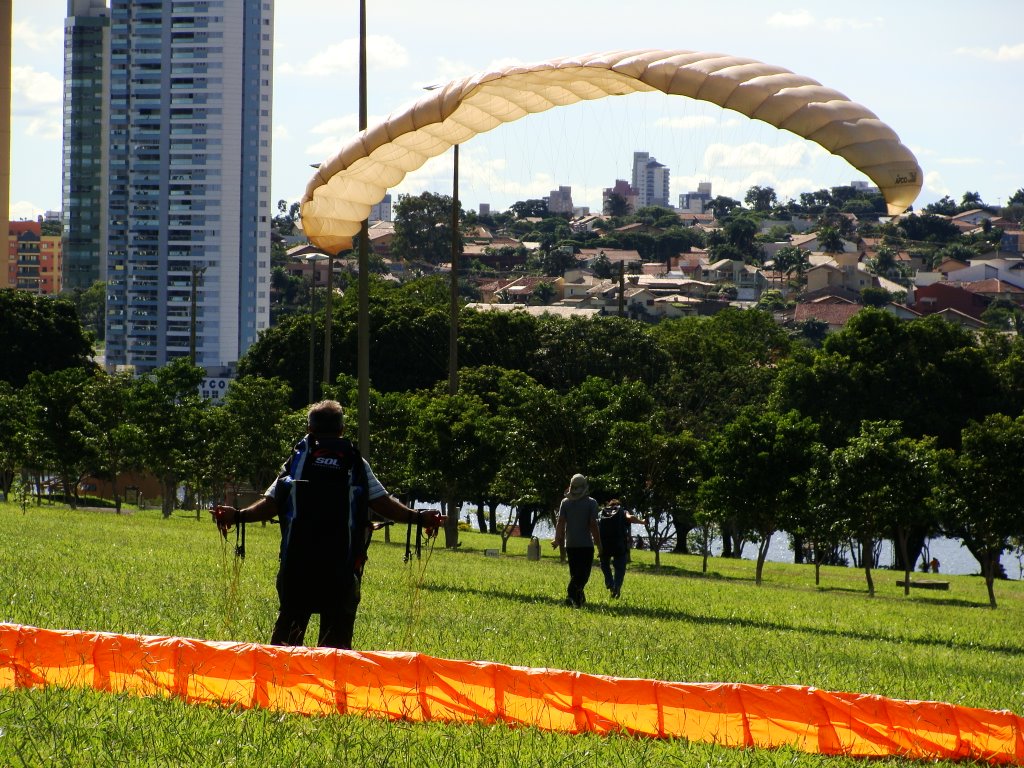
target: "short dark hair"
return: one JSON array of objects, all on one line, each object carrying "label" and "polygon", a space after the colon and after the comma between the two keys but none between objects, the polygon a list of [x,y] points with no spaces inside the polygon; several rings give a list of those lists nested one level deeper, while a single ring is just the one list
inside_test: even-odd
[{"label": "short dark hair", "polygon": [[330,435],[341,434],[344,426],[344,413],[341,404],[334,400],[324,400],[310,406],[307,413],[307,423],[309,431],[317,434]]}]

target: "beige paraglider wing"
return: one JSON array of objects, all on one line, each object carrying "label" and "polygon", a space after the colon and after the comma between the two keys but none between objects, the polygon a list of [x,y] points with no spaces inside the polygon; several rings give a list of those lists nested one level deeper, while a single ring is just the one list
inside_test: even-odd
[{"label": "beige paraglider wing", "polygon": [[349,248],[372,207],[409,173],[453,146],[508,122],[552,108],[615,95],[657,91],[713,103],[813,141],[845,160],[875,183],[886,200],[890,215],[901,213],[914,202],[922,186],[922,172],[913,154],[902,144],[894,131],[865,107],[814,80],[763,62],[716,53],[687,51],[638,50],[601,53],[488,72],[452,82],[356,136],[321,164],[306,188],[301,207],[302,226],[311,243],[332,253]]}]

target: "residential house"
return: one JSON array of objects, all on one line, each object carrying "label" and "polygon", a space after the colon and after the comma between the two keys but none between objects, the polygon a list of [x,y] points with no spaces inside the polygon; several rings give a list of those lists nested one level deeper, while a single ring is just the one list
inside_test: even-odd
[{"label": "residential house", "polygon": [[1013,283],[995,278],[971,282],[957,283],[970,292],[984,296],[991,300],[1002,299],[1013,303],[1019,306],[1024,306],[1024,288]]},{"label": "residential house", "polygon": [[565,317],[594,317],[603,313],[600,308],[579,308],[556,304],[539,306],[535,305],[525,305],[517,303],[467,303],[463,308],[483,312],[522,312],[534,316],[549,315]]},{"label": "residential house", "polygon": [[959,283],[937,282],[930,285],[917,287],[913,307],[923,315],[927,315],[944,312],[947,308],[980,321],[982,314],[992,301],[987,297],[967,290]]},{"label": "residential house", "polygon": [[767,285],[766,280],[759,269],[740,260],[722,259],[708,266],[706,277],[708,281],[719,284],[730,283],[737,288],[737,299],[743,301],[756,301]]},{"label": "residential house", "polygon": [[810,320],[816,320],[827,324],[829,332],[841,329],[857,313],[864,309],[863,305],[835,295],[826,295],[810,301],[798,303],[794,309],[793,318],[795,322],[800,323]]},{"label": "residential house", "polygon": [[1004,230],[1002,236],[1000,243],[1000,251],[1016,255],[1024,255],[1024,231],[1017,227]]},{"label": "residential house", "polygon": [[617,271],[621,263],[627,271],[630,271],[632,266],[639,268],[643,261],[637,250],[629,249],[585,248],[581,248],[576,260],[583,266],[591,267],[600,254],[604,255]]}]

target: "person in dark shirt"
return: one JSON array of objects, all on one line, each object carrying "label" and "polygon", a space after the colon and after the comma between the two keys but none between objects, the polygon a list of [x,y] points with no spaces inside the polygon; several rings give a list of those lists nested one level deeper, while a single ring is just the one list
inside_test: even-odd
[{"label": "person in dark shirt", "polygon": [[351,648],[355,617],[360,600],[362,574],[372,528],[369,511],[395,522],[415,523],[434,531],[447,519],[435,512],[417,512],[387,493],[355,446],[343,436],[344,420],[342,405],[331,399],[311,405],[307,414],[308,433],[298,442],[273,483],[259,500],[244,509],[219,504],[210,512],[224,533],[237,523],[265,521],[277,517],[281,523],[282,540],[277,585],[280,607],[270,641],[274,645],[303,645],[309,620],[314,612],[320,616],[319,647]]}]

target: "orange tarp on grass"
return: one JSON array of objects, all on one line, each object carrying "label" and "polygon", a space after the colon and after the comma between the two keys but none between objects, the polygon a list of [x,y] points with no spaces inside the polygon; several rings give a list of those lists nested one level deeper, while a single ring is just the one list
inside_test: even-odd
[{"label": "orange tarp on grass", "polygon": [[559,670],[517,667],[487,662],[444,660],[416,653],[343,651],[47,629],[0,623],[0,689],[52,685],[151,695],[172,695],[190,702],[270,708],[307,714],[359,714],[414,721],[504,722],[566,732],[622,732],[657,738],[673,737],[737,747],[793,747],[806,752],[862,757],[895,755],[926,759],[972,759],[1000,763],[1024,763],[1024,718],[1011,712],[976,709],[938,702],[904,701],[869,695],[827,692],[809,687],[714,683],[695,684],[616,678]]}]

